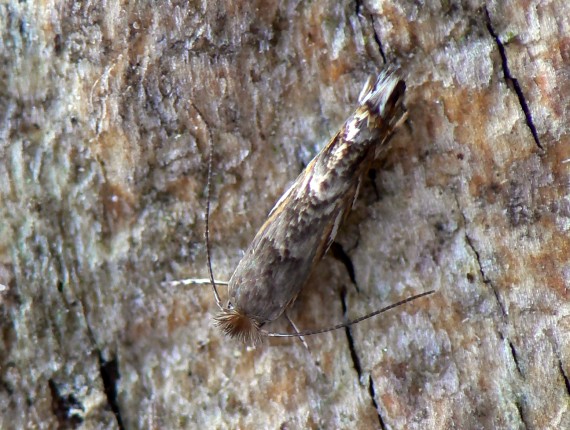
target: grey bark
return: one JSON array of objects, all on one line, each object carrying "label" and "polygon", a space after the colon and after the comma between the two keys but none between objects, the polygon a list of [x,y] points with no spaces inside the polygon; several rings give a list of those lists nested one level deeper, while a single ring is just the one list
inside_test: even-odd
[{"label": "grey bark", "polygon": [[[530,428],[570,428],[570,193],[569,95],[570,91],[570,7],[565,0],[552,1],[450,2],[376,1],[338,2],[141,2],[130,6],[117,2],[60,2],[44,5],[10,1],[0,4],[0,175],[0,428],[355,428]],[[423,290],[436,289],[436,294],[346,330],[308,338],[309,354],[297,340],[268,341],[254,349],[225,339],[210,322],[216,308],[209,287],[163,287],[163,280],[207,276],[203,235],[208,140],[211,133],[215,153],[211,228],[214,271],[218,279],[228,279],[251,238],[278,197],[353,108],[366,76],[379,72],[385,60],[401,66],[407,83],[408,123],[400,130],[386,159],[378,161],[338,239],[355,270],[356,289],[341,259],[326,257],[317,267],[290,315],[301,329],[318,328],[342,321],[345,307],[352,318]]]}]

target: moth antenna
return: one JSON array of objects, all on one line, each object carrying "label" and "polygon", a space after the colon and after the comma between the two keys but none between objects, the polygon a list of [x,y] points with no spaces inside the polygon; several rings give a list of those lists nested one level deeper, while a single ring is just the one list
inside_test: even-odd
[{"label": "moth antenna", "polygon": [[[161,285],[169,287],[187,286],[192,285],[211,285],[211,282],[210,278],[190,278],[186,279],[183,279],[163,282]],[[229,281],[220,281],[216,281],[216,285],[229,285]]]},{"label": "moth antenna", "polygon": [[207,176],[206,193],[207,202],[206,202],[205,225],[205,239],[206,245],[207,263],[210,283],[211,283],[216,303],[221,310],[223,309],[222,302],[214,279],[211,261],[211,253],[209,241],[209,226],[210,208],[211,186],[211,182],[213,159],[213,154],[214,150],[213,145],[213,141],[211,131],[202,114],[198,108],[191,102],[192,105],[206,126],[208,134],[209,151]]},{"label": "moth antenna", "polygon": [[317,330],[304,331],[295,333],[276,333],[260,330],[261,334],[268,337],[292,337],[309,336],[328,332],[344,328],[346,328],[378,315],[417,299],[434,293],[436,290],[431,290],[407,298],[380,309],[362,316],[355,319],[326,328]]}]

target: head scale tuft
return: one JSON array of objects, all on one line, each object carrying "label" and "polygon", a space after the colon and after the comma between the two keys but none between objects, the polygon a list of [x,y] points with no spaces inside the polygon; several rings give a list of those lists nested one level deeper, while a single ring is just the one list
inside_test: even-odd
[{"label": "head scale tuft", "polygon": [[237,309],[223,309],[215,318],[215,324],[220,327],[224,334],[232,338],[236,338],[244,343],[257,344],[261,341],[262,337],[259,324],[258,322],[242,313]]}]

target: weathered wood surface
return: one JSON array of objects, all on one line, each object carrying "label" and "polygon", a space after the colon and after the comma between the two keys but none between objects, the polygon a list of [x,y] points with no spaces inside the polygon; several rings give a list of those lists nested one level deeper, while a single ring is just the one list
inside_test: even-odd
[{"label": "weathered wood surface", "polygon": [[[4,2],[0,7],[0,146],[0,326],[0,428],[355,428],[424,428],[570,429],[570,192],[569,108],[570,104],[570,6],[565,0],[476,2],[401,1],[325,2],[143,2],[135,6],[117,2]],[[406,76],[409,120],[394,139],[394,148],[363,187],[357,205],[338,238],[355,269],[358,293],[339,259],[324,258],[291,313],[301,328],[322,327],[342,319],[344,304],[352,317],[433,287],[436,294],[344,331],[309,338],[310,356],[298,341],[268,341],[255,350],[227,340],[210,324],[215,305],[209,288],[162,288],[165,279],[207,275],[203,240],[208,127],[215,145],[212,221],[214,269],[217,277],[227,279],[275,200],[348,114],[366,77],[380,70],[384,60],[401,65]]]}]

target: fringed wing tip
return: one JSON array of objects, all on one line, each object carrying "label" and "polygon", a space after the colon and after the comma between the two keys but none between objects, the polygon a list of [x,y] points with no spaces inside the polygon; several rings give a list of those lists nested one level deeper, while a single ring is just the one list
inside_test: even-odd
[{"label": "fringed wing tip", "polygon": [[255,320],[243,314],[238,309],[223,309],[221,313],[214,318],[216,326],[220,327],[224,334],[232,338],[235,338],[243,342],[255,345],[261,342],[262,336],[259,325]]},{"label": "fringed wing tip", "polygon": [[359,99],[360,104],[367,107],[369,111],[383,116],[386,111],[394,108],[397,104],[401,104],[406,87],[405,82],[401,79],[400,72],[395,67],[389,66],[380,73],[372,86],[372,79],[368,80],[360,94]]}]

